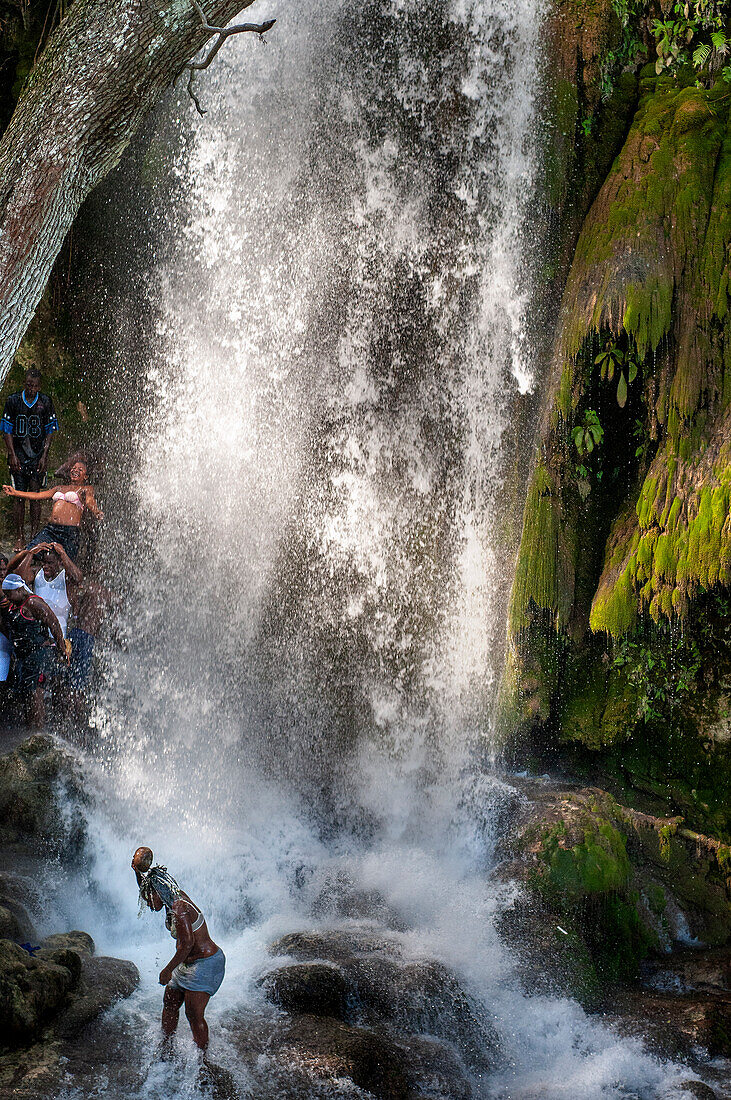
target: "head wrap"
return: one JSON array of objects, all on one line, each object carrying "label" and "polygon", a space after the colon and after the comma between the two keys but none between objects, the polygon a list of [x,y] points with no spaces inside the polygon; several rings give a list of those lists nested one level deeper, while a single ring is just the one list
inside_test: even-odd
[{"label": "head wrap", "polygon": [[7,590],[25,589],[29,590],[24,580],[16,572],[7,574],[2,583],[2,590],[9,591]]},{"label": "head wrap", "polygon": [[182,897],[182,891],[175,879],[169,874],[166,867],[157,864],[148,871],[143,877],[143,881],[140,887],[140,916],[143,911],[143,903],[151,908],[152,895],[153,891],[159,896],[166,910],[166,924],[172,936],[176,939],[176,928],[174,915],[172,910],[174,903]]},{"label": "head wrap", "polygon": [[148,904],[151,900],[151,893],[154,889],[167,909],[171,908],[182,895],[181,889],[176,881],[168,872],[166,867],[157,864],[144,876],[144,880],[140,888],[140,898]]}]

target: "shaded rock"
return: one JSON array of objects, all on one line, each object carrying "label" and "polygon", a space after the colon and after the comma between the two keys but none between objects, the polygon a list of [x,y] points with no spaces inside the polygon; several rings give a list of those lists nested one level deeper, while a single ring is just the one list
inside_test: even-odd
[{"label": "shaded rock", "polygon": [[358,928],[345,930],[331,929],[319,931],[304,931],[287,934],[269,946],[269,950],[272,955],[281,956],[285,955],[304,960],[328,959],[337,962],[350,959],[356,954],[379,952],[400,957],[402,950],[399,941],[371,930]]},{"label": "shaded rock", "polygon": [[60,1037],[66,1039],[76,1035],[92,1021],[119,1000],[130,996],[139,983],[139,972],[132,962],[109,957],[84,955],[80,957],[81,968],[78,986],[68,1007],[62,1012],[54,1023],[54,1033]]},{"label": "shaded rock", "polygon": [[[327,1013],[353,1024],[376,1026],[386,1023],[404,1033],[427,1034],[454,1041],[469,1064],[476,1069],[484,1069],[495,1057],[498,1047],[497,1033],[485,1011],[468,995],[455,975],[436,959],[403,959],[401,945],[397,940],[377,935],[367,928],[293,933],[274,943],[269,950],[274,954],[286,954],[306,960],[317,959],[337,964],[312,973],[324,984],[328,983],[337,1002],[335,1009]],[[291,967],[283,980],[292,983],[299,974],[296,1000],[281,1005],[289,1011],[322,1014],[318,1008],[325,993],[313,983],[311,989],[307,988],[308,970]],[[313,994],[315,1007],[308,1008],[307,993]],[[276,981],[277,971],[265,980]]]},{"label": "shaded rock", "polygon": [[265,976],[262,983],[270,1000],[291,1014],[305,1013],[317,1016],[330,1016],[343,1021],[346,1017],[346,1006],[349,990],[349,985],[341,970],[334,965],[322,963],[304,963],[283,967]]},{"label": "shaded rock", "polygon": [[0,944],[0,1031],[4,1043],[10,1046],[28,1042],[37,1034],[48,1020],[59,1011],[75,984],[74,975],[69,968],[54,961],[50,958],[34,958],[19,946],[4,939]]},{"label": "shaded rock", "polygon": [[345,1077],[380,1100],[409,1100],[411,1096],[403,1051],[394,1043],[370,1030],[350,1026],[334,1019],[309,1015],[301,1015],[285,1022],[270,1041],[269,1053],[306,1072],[307,1076],[322,1080],[332,1080]]},{"label": "shaded rock", "polygon": [[29,838],[68,857],[77,853],[83,843],[85,825],[80,813],[67,813],[68,805],[83,801],[83,787],[81,777],[73,757],[54,738],[44,735],[35,735],[22,742],[16,749],[0,758],[0,843],[12,843]]},{"label": "shaded rock", "polygon": [[433,1097],[437,1100],[471,1100],[472,1088],[463,1066],[455,1051],[443,1042],[428,1037],[414,1037],[408,1040],[400,1040],[400,1044],[406,1053],[406,1062],[411,1080],[419,1098]]},{"label": "shaded rock", "polygon": [[78,930],[74,930],[69,932],[52,934],[43,940],[43,948],[52,950],[69,949],[82,954],[91,955],[95,954],[95,945],[93,939],[88,933]]},{"label": "shaded rock", "polygon": [[[681,828],[681,819],[658,818],[620,804],[606,790],[530,782],[520,784],[531,799],[522,809],[511,838],[509,872],[528,888],[512,914],[502,916],[499,928],[525,965],[534,971],[537,957],[546,973],[540,982],[552,992],[567,992],[593,1005],[603,984],[637,978],[643,959],[667,952],[696,936],[705,944],[723,944],[731,935],[731,890],[724,866],[724,849],[718,842]],[[556,932],[560,925],[569,936]]]},{"label": "shaded rock", "polygon": [[731,992],[731,949],[723,948],[714,950],[686,950],[665,958],[648,960],[643,967],[641,978],[643,986],[657,991],[681,994],[692,992],[719,994]]},{"label": "shaded rock", "polygon": [[688,1057],[699,1047],[703,1047],[714,1057],[731,1058],[731,997],[694,994],[679,995],[649,991],[626,990],[614,998],[611,1006],[617,1026],[624,1032],[647,1035],[660,1054],[673,1058]]},{"label": "shaded rock", "polygon": [[407,926],[379,891],[373,889],[367,890],[357,888],[346,874],[339,872],[329,879],[314,902],[312,908],[313,916],[318,918],[367,920],[376,922],[379,926],[396,931],[405,931]]},{"label": "shaded rock", "polygon": [[72,979],[72,988],[76,987],[81,976],[82,968],[82,957],[78,952],[66,948],[52,949],[42,948],[35,953],[35,958],[64,967],[71,973]]},{"label": "shaded rock", "polygon": [[133,963],[122,960],[92,956],[93,939],[82,931],[49,936],[34,958],[18,945],[6,940],[0,941],[0,1032],[7,1046],[17,1046],[30,1043],[49,1027],[55,1038],[68,1038],[77,1034],[116,1001],[131,994],[138,984],[139,975]]},{"label": "shaded rock", "polygon": [[694,1080],[689,1080],[681,1083],[678,1087],[678,1091],[693,1097],[697,1100],[717,1100],[717,1093],[709,1086],[700,1081]]},{"label": "shaded rock", "polygon": [[572,921],[560,918],[537,897],[525,896],[516,900],[511,908],[497,916],[496,929],[517,960],[520,975],[527,990],[536,995],[570,995],[588,1009],[598,1007],[602,996],[601,985],[589,948]]},{"label": "shaded rock", "polygon": [[374,1022],[382,1020],[392,1023],[402,1031],[435,1036],[453,1041],[472,1068],[485,1068],[495,1057],[498,1047],[497,1033],[486,1013],[466,992],[456,977],[446,966],[435,960],[401,961],[374,955],[342,963],[344,971],[351,982],[357,1002],[365,1019]]}]

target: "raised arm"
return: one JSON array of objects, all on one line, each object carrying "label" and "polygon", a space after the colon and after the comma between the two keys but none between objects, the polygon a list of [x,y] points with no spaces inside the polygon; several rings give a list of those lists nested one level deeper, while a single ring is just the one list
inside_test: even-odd
[{"label": "raised arm", "polygon": [[96,520],[103,520],[104,516],[96,501],[95,494],[93,487],[88,486],[82,491],[84,494],[84,502],[85,506],[90,512]]},{"label": "raised arm", "polygon": [[[30,584],[25,573],[33,560],[34,554],[39,553],[43,550],[47,549],[48,542],[37,542],[34,547],[28,547],[24,550],[21,550],[12,557],[8,563],[8,573],[18,573],[32,590],[34,584]],[[31,582],[33,581],[33,577],[31,577]]]},{"label": "raised arm", "polygon": [[37,492],[29,492],[17,490],[12,485],[3,485],[3,491],[6,495],[31,500],[38,500],[51,499],[58,488],[51,488]]},{"label": "raised arm", "polygon": [[63,547],[60,543],[52,543],[51,546],[58,556],[69,580],[76,585],[80,585],[83,579],[83,575],[81,570],[75,563],[71,561]]},{"label": "raised arm", "polygon": [[48,548],[48,544],[40,543],[33,547],[24,549],[11,558],[7,567],[7,573],[18,573],[32,592],[34,577],[29,570],[32,564],[33,557],[42,550]]}]

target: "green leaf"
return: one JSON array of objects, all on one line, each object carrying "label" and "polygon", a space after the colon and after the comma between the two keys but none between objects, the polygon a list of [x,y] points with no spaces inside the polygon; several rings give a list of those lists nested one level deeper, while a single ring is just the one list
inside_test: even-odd
[{"label": "green leaf", "polygon": [[631,384],[635,379],[637,375],[638,371],[638,366],[637,361],[633,359],[628,361],[628,382]]},{"label": "green leaf", "polygon": [[614,361],[611,361],[607,371],[607,378],[610,383],[613,379],[615,366],[614,365]]},{"label": "green leaf", "polygon": [[627,391],[627,383],[625,377],[624,372],[621,372],[617,390],[617,401],[621,409],[624,408],[626,404],[628,394]]},{"label": "green leaf", "polygon": [[692,57],[694,68],[703,68],[707,62],[711,52],[711,47],[707,44],[700,44],[694,51]]},{"label": "green leaf", "polygon": [[728,51],[728,41],[726,35],[722,29],[711,33],[711,39],[713,46],[719,53],[724,54]]},{"label": "green leaf", "polygon": [[590,432],[586,432],[584,439],[585,444],[587,453],[591,453],[594,448],[594,441]]}]

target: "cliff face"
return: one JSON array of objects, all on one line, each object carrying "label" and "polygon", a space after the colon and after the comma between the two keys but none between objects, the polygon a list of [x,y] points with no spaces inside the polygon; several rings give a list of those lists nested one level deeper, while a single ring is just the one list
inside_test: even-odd
[{"label": "cliff face", "polygon": [[552,115],[561,133],[547,162],[547,200],[557,227],[558,279],[563,285],[536,459],[527,499],[511,600],[505,695],[509,722],[535,749],[560,751],[594,772],[663,801],[668,812],[681,812],[695,827],[731,835],[731,730],[728,715],[731,663],[728,587],[731,582],[731,266],[731,71],[726,67],[728,5],[688,5],[687,24],[672,36],[659,5],[615,0],[589,5],[556,0],[549,26],[548,95],[563,108]]}]

